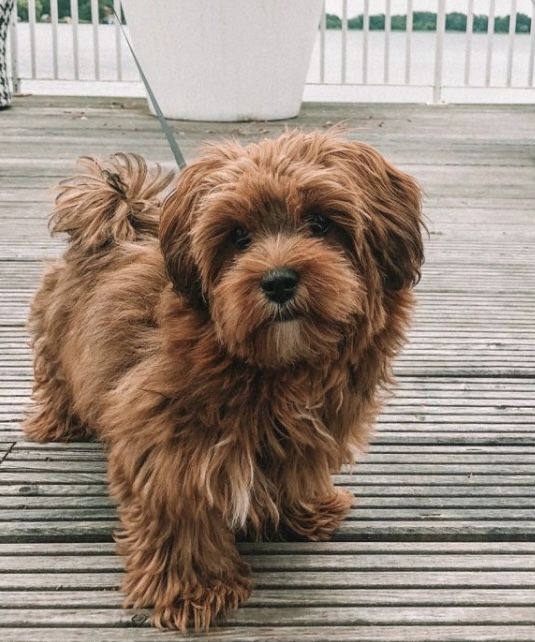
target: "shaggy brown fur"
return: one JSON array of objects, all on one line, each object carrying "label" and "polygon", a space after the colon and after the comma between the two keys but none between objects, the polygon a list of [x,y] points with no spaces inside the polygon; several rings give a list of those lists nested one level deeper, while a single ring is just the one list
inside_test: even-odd
[{"label": "shaggy brown fur", "polygon": [[[334,488],[330,474],[352,460],[356,449],[364,446],[378,408],[377,389],[390,379],[390,362],[402,345],[422,258],[420,195],[417,185],[367,145],[346,141],[337,132],[290,133],[243,147],[232,142],[210,146],[174,180],[133,155],[116,155],[105,165],[86,158],[84,173],[62,184],[52,219],[53,232],[68,232],[71,241],[63,259],[50,267],[34,300],[30,320],[35,360],[34,408],[24,424],[28,436],[41,441],[74,439],[95,433],[108,443],[110,490],[118,501],[121,527],[117,540],[126,565],[125,589],[128,605],[153,607],[156,626],[174,628],[207,628],[216,617],[246,600],[251,590],[250,570],[235,548],[236,533],[270,537],[284,529],[312,541],[330,538],[351,505],[351,496]],[[299,279],[293,298],[281,305],[268,299],[261,286],[265,273],[281,267],[294,269]]]}]

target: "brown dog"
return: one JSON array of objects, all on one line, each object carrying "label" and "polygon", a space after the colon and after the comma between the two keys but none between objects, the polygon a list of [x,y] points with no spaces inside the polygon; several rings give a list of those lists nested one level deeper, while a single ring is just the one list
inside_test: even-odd
[{"label": "brown dog", "polygon": [[[63,183],[52,219],[53,232],[68,232],[71,243],[63,259],[50,268],[33,302],[30,320],[35,367],[34,409],[24,425],[28,436],[38,440],[75,439],[96,433],[108,443],[110,492],[118,499],[121,528],[117,538],[126,566],[125,589],[128,605],[154,607],[154,624],[172,628],[207,628],[217,615],[243,602],[252,590],[249,569],[236,550],[235,535],[271,536],[282,529],[314,541],[329,538],[351,506],[351,496],[334,488],[330,474],[353,459],[355,449],[364,446],[378,408],[377,390],[390,379],[390,362],[402,344],[423,256],[420,192],[413,180],[393,167],[369,146],[345,140],[337,132],[289,133],[245,147],[232,143],[210,146],[173,181],[158,168],[150,170],[139,156],[118,154],[104,165],[86,158],[85,173]],[[158,199],[168,189],[162,207]]]}]

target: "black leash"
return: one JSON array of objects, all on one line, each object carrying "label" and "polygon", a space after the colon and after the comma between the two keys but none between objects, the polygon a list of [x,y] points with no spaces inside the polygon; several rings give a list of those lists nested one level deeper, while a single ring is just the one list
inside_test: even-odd
[{"label": "black leash", "polygon": [[118,15],[113,6],[111,7],[117,20],[123,36],[132,55],[144,85],[160,124],[169,144],[179,168],[183,170],[186,166],[186,161],[177,143],[172,130],[163,114],[155,96],[147,79],[140,64],[122,24],[121,19]]}]

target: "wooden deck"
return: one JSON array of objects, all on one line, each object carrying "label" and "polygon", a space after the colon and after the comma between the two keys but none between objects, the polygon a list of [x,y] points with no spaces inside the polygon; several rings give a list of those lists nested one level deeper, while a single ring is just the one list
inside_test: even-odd
[{"label": "wooden deck", "polygon": [[[328,642],[535,642],[535,107],[328,106],[308,104],[293,125],[312,128],[343,120],[355,128],[354,136],[376,145],[385,155],[419,178],[424,187],[431,234],[411,341],[396,364],[400,388],[383,413],[370,453],[353,476],[341,474],[335,480],[356,493],[356,506],[332,543],[242,545],[255,570],[256,589],[250,602],[207,638],[213,641]],[[46,221],[51,199],[48,187],[69,172],[77,155],[130,150],[164,162],[172,160],[156,121],[147,114],[142,100],[20,98],[0,118],[0,637],[3,642],[173,640],[181,637],[149,629],[145,614],[122,610],[118,590],[122,567],[110,540],[116,514],[107,496],[101,447],[97,444],[39,445],[25,442],[18,425],[29,396],[32,372],[24,325],[28,303],[38,281],[42,259],[58,255],[62,244],[47,237]],[[229,125],[175,123],[174,128],[189,158],[200,140],[232,134],[246,141],[282,130],[281,122]]]}]

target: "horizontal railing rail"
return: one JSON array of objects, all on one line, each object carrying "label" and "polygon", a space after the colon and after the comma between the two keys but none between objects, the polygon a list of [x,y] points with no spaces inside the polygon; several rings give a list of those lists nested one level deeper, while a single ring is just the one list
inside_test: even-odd
[{"label": "horizontal railing rail", "polygon": [[[486,100],[500,102],[535,100],[534,72],[535,60],[535,0],[465,0],[463,10],[459,12],[460,2],[448,0],[428,0],[429,12],[416,11],[412,0],[326,0],[324,13],[320,23],[307,82],[305,97],[322,99],[359,100],[425,100],[429,102]],[[10,36],[11,65],[15,90],[45,85],[46,81],[52,81],[67,93],[82,93],[102,89],[105,82],[121,95],[129,85],[141,92],[138,74],[126,50],[111,9],[106,10],[103,24],[103,9],[98,0],[90,0],[90,15],[85,1],[85,21],[81,20],[79,0],[70,0],[70,11],[67,17],[59,14],[58,0],[50,0],[50,13],[48,17],[39,16],[37,0],[28,0],[24,15],[14,16]],[[120,14],[120,0],[113,0],[114,10]]]}]

